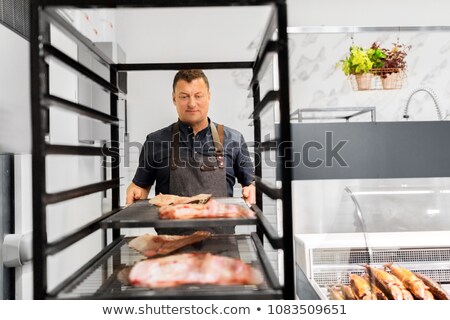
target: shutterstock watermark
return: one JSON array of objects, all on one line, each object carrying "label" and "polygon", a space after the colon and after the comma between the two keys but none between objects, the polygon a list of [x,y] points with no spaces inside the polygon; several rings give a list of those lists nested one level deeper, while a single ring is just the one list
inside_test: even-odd
[{"label": "shutterstock watermark", "polygon": [[[309,168],[317,168],[322,166],[329,167],[333,167],[335,163],[341,167],[347,167],[349,166],[343,157],[340,153],[344,147],[348,142],[348,140],[340,140],[335,143],[333,141],[333,132],[325,132],[325,143],[323,144],[316,141],[309,141],[303,144],[302,149],[302,160],[304,165]],[[310,158],[310,153],[312,153],[312,150],[321,151],[323,150],[322,155],[323,157]]]},{"label": "shutterstock watermark", "polygon": [[[258,165],[262,163],[264,167],[275,168],[283,164],[290,169],[302,166],[309,168],[332,167],[349,167],[342,153],[349,140],[335,140],[331,131],[327,131],[320,141],[315,140],[303,141],[301,145],[296,141],[286,141],[278,142],[274,140],[270,142],[260,142],[250,141],[243,147],[234,141],[226,143],[222,146],[225,158],[238,154],[239,166]],[[141,154],[142,159],[137,166],[151,168],[163,168],[171,166],[171,141],[148,141],[144,144],[132,141],[126,141],[122,144],[123,152],[119,142],[109,141],[102,146],[102,152],[106,159],[102,164],[107,167],[117,167],[123,160],[123,167],[127,168],[131,167],[131,154]],[[180,166],[199,166],[205,162],[212,164],[216,163],[213,142],[203,144],[196,142],[191,146],[185,141],[181,141],[178,153],[173,153],[179,156],[175,163]],[[231,167],[237,164],[225,160],[225,166]],[[266,141],[270,141],[270,137],[265,137]]]}]

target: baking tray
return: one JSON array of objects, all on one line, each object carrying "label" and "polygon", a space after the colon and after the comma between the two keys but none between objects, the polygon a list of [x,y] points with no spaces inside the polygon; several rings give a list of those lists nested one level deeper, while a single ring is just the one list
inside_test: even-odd
[{"label": "baking tray", "polygon": [[[101,228],[131,228],[146,227],[169,228],[177,228],[181,227],[192,228],[223,226],[250,225],[256,225],[257,219],[239,218],[203,219],[177,220],[165,220],[159,218],[158,207],[151,204],[147,200],[140,200],[134,203],[108,218],[104,220],[100,223]],[[223,203],[227,203],[236,204],[248,207],[243,199],[230,197],[231,198],[213,198],[213,199]]]},{"label": "baking tray", "polygon": [[129,247],[128,243],[133,237],[119,239],[114,243],[107,247],[99,259],[94,259],[83,268],[75,274],[74,278],[64,284],[55,292],[53,298],[60,299],[281,299],[282,293],[277,279],[270,267],[266,256],[258,237],[254,233],[250,235],[215,235],[201,242],[180,249],[175,253],[200,252],[206,252],[240,259],[244,262],[261,271],[264,277],[263,284],[257,285],[184,285],[173,288],[153,289],[133,287],[122,282],[118,278],[118,273],[146,257]]}]

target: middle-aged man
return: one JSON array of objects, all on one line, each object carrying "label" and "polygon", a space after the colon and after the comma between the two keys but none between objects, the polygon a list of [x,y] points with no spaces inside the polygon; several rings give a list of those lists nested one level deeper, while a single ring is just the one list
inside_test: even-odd
[{"label": "middle-aged man", "polygon": [[236,179],[242,186],[242,195],[247,203],[255,203],[254,168],[243,137],[241,133],[228,127],[215,123],[208,118],[208,113],[210,101],[210,91],[208,79],[202,70],[181,70],[174,76],[172,98],[178,114],[178,121],[148,135],[140,154],[139,165],[133,180],[127,190],[126,203],[130,204],[139,199],[146,199],[152,185],[156,180],[155,193],[172,194],[182,196],[191,196],[201,193],[209,193],[216,197],[233,197],[233,189]]}]

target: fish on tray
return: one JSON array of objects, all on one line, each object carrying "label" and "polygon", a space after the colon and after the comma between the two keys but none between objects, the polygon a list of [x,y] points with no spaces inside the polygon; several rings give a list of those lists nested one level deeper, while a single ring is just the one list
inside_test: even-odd
[{"label": "fish on tray", "polygon": [[370,280],[381,290],[388,299],[393,300],[403,300],[403,294],[404,286],[392,275],[385,271],[366,265],[365,267],[369,276]]},{"label": "fish on tray", "polygon": [[428,289],[424,291],[426,292],[425,293],[423,301],[424,300],[435,300],[434,296]]},{"label": "fish on tray", "polygon": [[366,272],[362,277],[370,284],[372,293],[372,300],[388,300],[388,299],[385,295],[375,284],[376,283],[371,282],[369,276]]},{"label": "fish on tray", "polygon": [[134,286],[153,288],[161,288],[174,287],[187,284],[204,284],[227,285],[257,285],[263,283],[263,276],[258,270],[237,259],[205,253],[187,253],[164,257],[144,260],[137,263],[133,266],[129,274],[129,283]]},{"label": "fish on tray", "polygon": [[385,265],[385,268],[388,268],[394,276],[398,278],[408,290],[412,293],[415,298],[423,300],[427,298],[429,300],[429,294],[426,294],[427,287],[422,280],[419,279],[414,273],[407,269],[399,266],[396,266],[391,263]]},{"label": "fish on tray", "polygon": [[335,286],[337,285],[328,288],[331,300],[345,300],[344,294],[342,291],[342,287],[340,286]]},{"label": "fish on tray", "polygon": [[215,218],[255,218],[255,213],[251,210],[241,205],[221,203],[211,199],[207,204],[184,204],[164,206],[159,209],[159,214],[161,219],[179,219],[183,220],[190,219]]},{"label": "fish on tray", "polygon": [[421,280],[422,280],[432,294],[436,300],[450,300],[450,297],[446,291],[435,281],[419,273],[413,273]]},{"label": "fish on tray", "polygon": [[[384,264],[385,271],[368,265],[364,266],[367,272],[361,276],[354,274],[349,274],[349,285],[337,284],[328,288],[330,299],[335,300],[343,299],[350,300],[450,300],[450,296],[440,284],[433,280],[419,273],[413,272],[403,267],[397,266],[392,263]],[[390,273],[386,271],[388,269]]]},{"label": "fish on tray", "polygon": [[200,204],[202,204],[207,203],[211,198],[212,194],[200,194],[190,197],[183,197],[175,195],[167,194],[163,194],[161,193],[149,200],[149,203],[159,207],[170,205],[195,203]]},{"label": "fish on tray", "polygon": [[356,274],[350,274],[349,277],[350,282],[350,286],[355,295],[358,301],[359,300],[372,300],[372,295],[371,284],[367,280],[360,276]]},{"label": "fish on tray", "polygon": [[342,288],[342,292],[345,299],[346,300],[358,300],[357,297],[353,291],[350,285],[343,285]]},{"label": "fish on tray", "polygon": [[133,248],[147,257],[152,257],[160,255],[165,255],[175,251],[183,247],[196,243],[200,242],[210,237],[212,233],[205,231],[198,231],[190,235],[160,235],[146,234],[135,238],[128,243],[129,247]]}]

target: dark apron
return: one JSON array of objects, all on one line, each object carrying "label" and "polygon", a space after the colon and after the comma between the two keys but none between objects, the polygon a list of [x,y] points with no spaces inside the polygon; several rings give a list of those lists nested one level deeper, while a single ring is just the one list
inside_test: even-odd
[{"label": "dark apron", "polygon": [[[222,124],[217,127],[211,122],[210,126],[215,149],[214,156],[206,156],[194,152],[193,157],[189,157],[189,152],[186,156],[180,157],[179,146],[179,139],[180,135],[178,123],[172,124],[172,143],[170,165],[170,194],[181,196],[193,196],[202,193],[212,194],[213,197],[227,197],[226,172],[223,147],[224,128]],[[234,226],[228,227],[219,226],[215,227],[181,228],[157,228],[158,234],[190,234],[198,230],[203,230],[212,232],[218,234],[233,234],[235,230]]]}]

